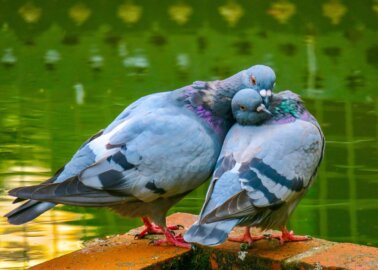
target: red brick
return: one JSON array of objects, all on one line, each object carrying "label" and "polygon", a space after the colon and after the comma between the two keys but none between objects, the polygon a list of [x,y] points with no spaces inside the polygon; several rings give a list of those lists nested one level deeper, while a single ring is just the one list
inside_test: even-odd
[{"label": "red brick", "polygon": [[[94,269],[98,270],[125,269],[140,269],[155,264],[162,263],[167,260],[176,258],[190,251],[186,249],[170,246],[157,246],[149,245],[150,239],[134,240],[134,234],[138,233],[142,228],[138,228],[126,234],[96,241],[81,250],[62,256],[30,268],[34,270],[55,269]],[[178,213],[168,217],[168,223],[176,224],[180,224],[187,228],[195,221],[196,216],[192,215]]]},{"label": "red brick", "polygon": [[365,270],[378,270],[378,250],[377,248],[353,244],[347,243],[341,243],[335,245],[324,251],[303,259],[302,262],[312,265],[316,263],[320,264],[324,269],[340,268],[342,269]]},{"label": "red brick", "polygon": [[[250,265],[254,265],[255,269],[270,269],[275,270],[296,269],[305,270],[318,268],[323,269],[378,270],[378,248],[345,243],[339,244],[319,239],[314,239],[309,241],[288,243],[281,245],[276,239],[256,241],[243,259],[239,259],[240,243],[227,242],[215,248],[205,247],[199,247],[195,253],[189,253],[190,251],[185,249],[169,246],[158,247],[149,245],[150,239],[134,240],[134,235],[142,229],[137,228],[124,235],[94,241],[88,246],[80,250],[52,260],[33,267],[32,270],[55,269],[104,269],[108,270],[115,269],[139,269],[147,267],[155,269],[159,269],[166,264],[171,265],[178,262],[183,262],[185,257],[185,268],[190,267],[190,262],[194,266],[198,266],[199,260],[208,268],[217,269],[251,269]],[[167,224],[182,224],[186,229],[196,220],[196,216],[182,213],[172,214],[167,219]],[[243,229],[237,228],[232,234],[243,234]],[[175,233],[184,233],[183,229]],[[154,239],[160,236],[150,236]],[[193,262],[194,255],[198,257]],[[255,230],[253,234],[259,234]]]}]

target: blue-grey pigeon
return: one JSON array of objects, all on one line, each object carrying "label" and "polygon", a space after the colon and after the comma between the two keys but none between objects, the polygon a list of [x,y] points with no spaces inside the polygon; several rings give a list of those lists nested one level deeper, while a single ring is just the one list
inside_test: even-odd
[{"label": "blue-grey pigeon", "polygon": [[[324,147],[324,137],[317,121],[305,108],[299,96],[290,91],[284,91],[274,95],[268,112],[261,98],[256,92],[249,89],[244,89],[235,94],[232,103],[232,111],[237,122],[229,131],[224,142],[207,194],[205,202],[198,221],[188,230],[184,236],[185,241],[208,245],[216,245],[224,242],[232,229],[236,226],[247,226],[245,235],[240,238],[230,238],[230,240],[249,243],[262,237],[257,235],[254,239],[250,234],[249,227],[258,227],[264,230],[274,228],[281,228],[282,234],[274,235],[283,242],[305,240],[309,238],[302,236],[297,236],[287,230],[285,225],[289,217],[312,183],[322,158]],[[271,95],[270,91],[262,94]]]},{"label": "blue-grey pigeon", "polygon": [[176,236],[169,230],[177,227],[167,228],[165,218],[167,210],[184,196],[204,182],[212,173],[226,133],[233,123],[231,108],[231,99],[237,91],[249,87],[256,91],[272,89],[275,81],[275,74],[271,68],[263,65],[255,65],[224,80],[204,82],[200,80],[188,86],[172,91],[152,94],[141,98],[127,107],[110,125],[86,141],[73,156],[71,160],[50,179],[36,186],[20,187],[12,190],[8,193],[17,198],[15,202],[27,200],[27,202],[5,215],[11,224],[22,224],[31,220],[60,203],[71,205],[97,207],[110,207],[120,214],[135,217],[142,217],[146,229],[138,236],[142,237],[148,233],[163,233],[167,238],[155,244],[170,243],[177,246],[190,247],[183,240],[182,236]]}]

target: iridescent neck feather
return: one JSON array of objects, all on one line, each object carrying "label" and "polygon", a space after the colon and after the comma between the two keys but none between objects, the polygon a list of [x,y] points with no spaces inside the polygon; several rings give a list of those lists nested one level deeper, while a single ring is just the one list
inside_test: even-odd
[{"label": "iridescent neck feather", "polygon": [[224,135],[233,122],[231,110],[231,98],[224,97],[211,88],[201,89],[196,89],[192,87],[187,87],[182,93],[183,100],[186,106],[189,110],[194,112],[209,125],[210,128],[220,135]]},{"label": "iridescent neck feather", "polygon": [[282,124],[292,122],[298,119],[311,122],[316,123],[315,118],[308,112],[304,106],[303,102],[297,94],[291,93],[294,95],[289,97],[283,96],[280,97],[280,94],[276,95],[273,99],[272,103],[269,109],[272,112],[273,116],[271,120],[275,123]]}]

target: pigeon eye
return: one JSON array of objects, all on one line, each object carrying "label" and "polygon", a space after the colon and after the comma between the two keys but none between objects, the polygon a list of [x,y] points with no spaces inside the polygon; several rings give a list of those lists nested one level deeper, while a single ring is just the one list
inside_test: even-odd
[{"label": "pigeon eye", "polygon": [[251,76],[250,79],[250,81],[252,85],[256,85],[256,80],[255,76]]},{"label": "pigeon eye", "polygon": [[247,110],[246,106],[240,105],[240,110],[242,111],[246,111]]}]

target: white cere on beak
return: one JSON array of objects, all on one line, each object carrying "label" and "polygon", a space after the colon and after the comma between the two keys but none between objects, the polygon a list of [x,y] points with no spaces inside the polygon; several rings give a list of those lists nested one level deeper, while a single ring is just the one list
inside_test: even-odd
[{"label": "white cere on beak", "polygon": [[271,90],[267,90],[267,94],[266,92],[267,96],[271,97],[269,96],[272,96],[272,91]]},{"label": "white cere on beak", "polygon": [[262,104],[260,105],[256,108],[257,113],[258,112],[260,112],[266,109],[265,105],[264,104]]},{"label": "white cere on beak", "polygon": [[267,95],[267,91],[264,89],[259,92],[262,97],[265,97]]}]

